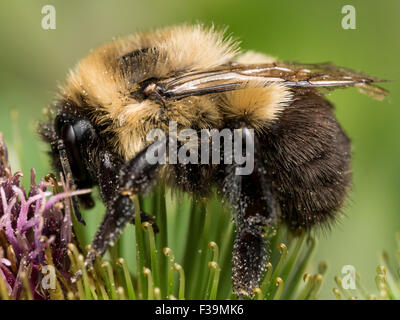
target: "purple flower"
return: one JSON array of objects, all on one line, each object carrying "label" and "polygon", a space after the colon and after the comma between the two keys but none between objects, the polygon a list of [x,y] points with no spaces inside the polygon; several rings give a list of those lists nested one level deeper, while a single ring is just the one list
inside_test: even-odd
[{"label": "purple flower", "polygon": [[70,206],[70,196],[88,193],[88,190],[72,191],[69,187],[69,183],[61,177],[61,185],[64,192],[55,194],[47,189],[51,187],[56,191],[59,187],[58,183],[54,177],[49,182],[42,179],[36,184],[35,172],[32,168],[30,188],[28,195],[21,183],[22,173],[18,172],[12,174],[8,160],[7,149],[0,133],[0,276],[5,284],[11,298],[16,299],[21,297],[23,282],[21,275],[27,275],[29,288],[34,299],[49,299],[49,294],[41,288],[40,283],[42,278],[41,267],[49,263],[46,259],[46,248],[50,248],[52,262],[57,271],[68,281],[70,277],[69,270],[69,262],[67,254],[67,246],[72,240],[72,228]]}]

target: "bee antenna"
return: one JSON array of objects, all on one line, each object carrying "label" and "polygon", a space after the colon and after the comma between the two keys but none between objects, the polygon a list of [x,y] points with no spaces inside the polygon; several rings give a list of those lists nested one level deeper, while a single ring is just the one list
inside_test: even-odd
[{"label": "bee antenna", "polygon": [[[59,139],[57,145],[60,157],[60,160],[63,171],[66,181],[69,181],[70,184],[72,189],[75,190],[77,189],[73,177],[72,172],[66,151],[65,146],[65,145],[62,139]],[[79,207],[77,195],[72,197],[72,201],[74,212],[74,214],[76,218],[81,224],[86,225],[86,223],[81,214]]]}]

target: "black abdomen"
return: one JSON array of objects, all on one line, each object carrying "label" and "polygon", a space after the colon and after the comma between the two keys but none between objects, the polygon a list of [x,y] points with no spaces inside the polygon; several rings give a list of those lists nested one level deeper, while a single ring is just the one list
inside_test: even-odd
[{"label": "black abdomen", "polygon": [[350,187],[351,181],[351,147],[350,140],[339,125],[334,114],[332,105],[319,94],[312,92],[304,92],[297,95],[293,103],[284,109],[279,121],[272,128],[264,140],[264,158],[273,183],[273,187],[279,200],[282,219],[292,228],[302,227],[306,228],[331,220],[342,206]]}]

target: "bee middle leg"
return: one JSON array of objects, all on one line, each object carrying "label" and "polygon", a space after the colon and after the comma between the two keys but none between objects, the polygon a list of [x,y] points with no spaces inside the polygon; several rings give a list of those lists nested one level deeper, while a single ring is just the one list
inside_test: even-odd
[{"label": "bee middle leg", "polygon": [[221,189],[224,196],[228,199],[233,211],[234,220],[236,227],[236,235],[234,244],[232,261],[233,265],[232,273],[233,287],[235,293],[240,297],[244,295],[253,296],[253,290],[258,287],[266,265],[268,256],[267,247],[267,241],[265,238],[265,228],[274,224],[278,213],[279,207],[273,193],[272,185],[264,168],[261,156],[259,143],[257,137],[246,127],[241,128],[243,140],[246,140],[245,154],[250,155],[249,160],[254,162],[254,168],[252,172],[246,175],[239,175],[237,171],[240,165],[231,160],[232,164],[225,164],[224,167]]},{"label": "bee middle leg", "polygon": [[[97,232],[85,261],[85,268],[90,269],[97,256],[102,256],[108,248],[114,244],[118,239],[127,223],[132,222],[134,219],[136,209],[132,199],[135,196],[145,193],[155,182],[160,165],[158,162],[154,163],[149,163],[146,153],[153,154],[166,152],[166,143],[164,139],[161,139],[144,149],[139,154],[119,168],[119,178],[118,185],[111,183],[114,169],[110,166],[101,172],[99,179],[104,181],[99,183],[104,197],[108,197],[106,214]],[[141,217],[143,221],[153,221],[151,217],[141,211]],[[157,231],[157,226],[154,230]]]}]

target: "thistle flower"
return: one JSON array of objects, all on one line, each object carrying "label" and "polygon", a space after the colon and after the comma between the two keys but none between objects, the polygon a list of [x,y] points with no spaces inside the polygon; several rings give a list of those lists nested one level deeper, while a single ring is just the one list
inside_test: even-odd
[{"label": "thistle flower", "polygon": [[67,244],[72,241],[72,227],[69,202],[71,196],[87,192],[87,190],[77,191],[71,191],[67,183],[62,180],[63,193],[54,194],[48,190],[49,187],[58,188],[53,179],[52,183],[42,179],[36,184],[35,169],[31,171],[30,189],[27,194],[21,183],[22,173],[18,172],[12,174],[8,158],[7,149],[4,143],[2,135],[0,133],[0,282],[2,282],[8,296],[13,299],[25,298],[42,299],[48,299],[50,294],[41,288],[42,272],[42,267],[51,263],[59,273],[67,279],[70,277],[67,250]]}]

